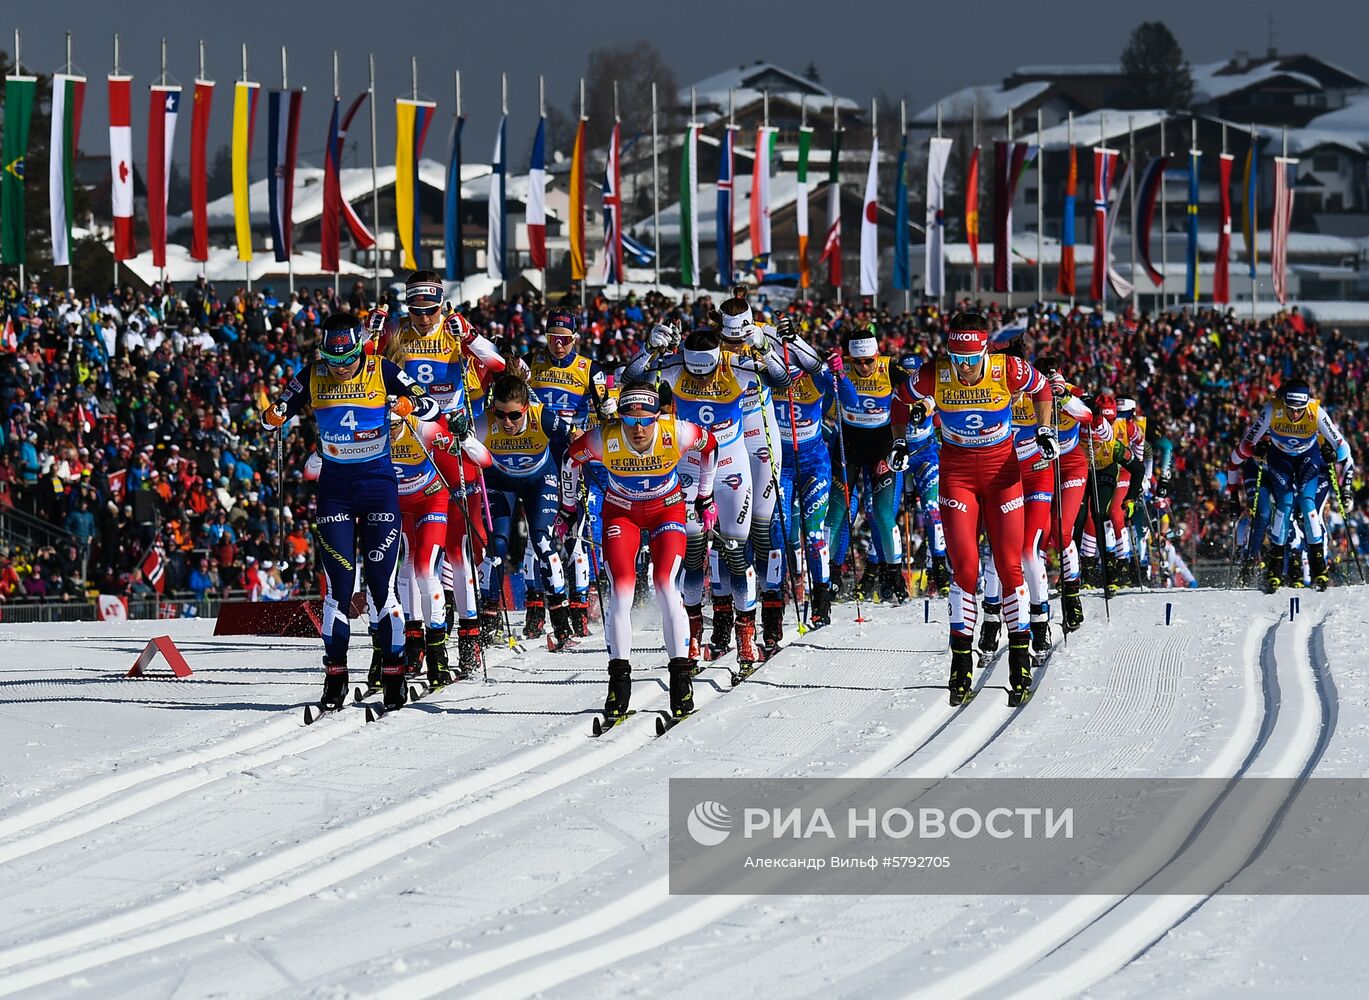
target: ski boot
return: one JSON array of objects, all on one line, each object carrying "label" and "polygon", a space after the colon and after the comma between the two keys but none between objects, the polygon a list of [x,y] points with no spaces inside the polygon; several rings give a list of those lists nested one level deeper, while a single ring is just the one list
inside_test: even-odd
[{"label": "ski boot", "polygon": [[728,597],[714,597],[713,602],[713,615],[710,639],[703,651],[703,658],[708,661],[716,660],[726,653],[730,646],[730,641],[734,623],[734,608],[732,598]]},{"label": "ski boot", "polygon": [[378,630],[373,628],[369,629],[372,646],[372,655],[368,671],[368,694],[378,692],[381,686],[381,672],[383,661],[383,654],[380,646]]},{"label": "ski boot", "polygon": [[1106,570],[1104,588],[1105,595],[1110,599],[1118,595],[1124,572],[1120,560],[1110,553],[1105,556]]},{"label": "ski boot", "polygon": [[341,709],[346,705],[348,690],[348,674],[346,660],[324,657],[323,664],[325,669],[324,688],[318,703],[320,709],[331,710]]},{"label": "ski boot", "polygon": [[430,687],[435,688],[451,683],[453,678],[448,666],[447,637],[445,630],[441,628],[429,628],[425,632],[427,681]]},{"label": "ski boot", "polygon": [[480,639],[483,645],[490,647],[496,644],[499,640],[502,629],[502,606],[499,599],[494,597],[487,597],[482,600],[479,616]]},{"label": "ski boot", "polygon": [[1062,594],[1063,616],[1062,627],[1065,632],[1072,632],[1078,630],[1084,622],[1084,615],[1080,593],[1080,584],[1078,580],[1064,582],[1062,586]]},{"label": "ski boot", "polygon": [[684,657],[670,658],[668,665],[671,715],[675,719],[680,719],[694,711],[692,680],[695,663],[688,658]]},{"label": "ski boot", "polygon": [[933,556],[932,561],[931,576],[934,588],[939,596],[947,594],[950,588],[951,580],[946,558],[945,556]]},{"label": "ski boot", "polygon": [[1326,591],[1330,585],[1330,580],[1325,553],[1321,545],[1316,545],[1309,548],[1308,555],[1313,588],[1320,592]]},{"label": "ski boot", "polygon": [[767,657],[776,650],[783,639],[784,600],[780,592],[767,592],[762,599],[762,643]]},{"label": "ski boot", "polygon": [[1031,673],[1032,659],[1032,651],[1030,645],[1030,636],[1028,632],[1017,630],[1010,634],[1009,656],[1010,688],[1008,695],[1008,705],[1017,708],[1030,698],[1032,681]]},{"label": "ski boot", "polygon": [[1049,626],[1049,603],[1043,603],[1030,605],[1030,636],[1031,654],[1034,661],[1038,663],[1042,662],[1048,654],[1050,649]]},{"label": "ski boot", "polygon": [[735,619],[735,633],[738,664],[744,666],[755,663],[760,659],[755,646],[755,609],[749,611],[737,612]]},{"label": "ski boot", "polygon": [[908,595],[905,581],[902,574],[901,567],[897,564],[884,564],[880,567],[879,590],[880,600],[900,607],[907,599]]},{"label": "ski boot", "polygon": [[990,656],[996,652],[999,644],[1001,604],[985,602],[983,606],[983,619],[978,644],[978,650],[985,657]]},{"label": "ski boot", "polygon": [[453,679],[460,680],[471,678],[482,667],[483,654],[480,642],[480,629],[476,620],[464,619],[457,625],[458,647],[458,663]]},{"label": "ski boot", "polygon": [[407,673],[406,664],[402,652],[394,655],[383,655],[381,675],[382,702],[386,710],[394,710],[402,707],[407,701],[406,681]]},{"label": "ski boot", "polygon": [[622,659],[610,659],[608,670],[609,675],[608,690],[603,713],[606,719],[615,720],[627,714],[631,696],[631,667],[629,661]]},{"label": "ski boot", "polygon": [[950,638],[951,650],[951,670],[948,685],[950,706],[960,706],[975,697],[972,686],[974,657],[973,648],[973,636],[954,634]]},{"label": "ski boot", "polygon": [[548,599],[547,612],[551,622],[552,632],[547,639],[547,649],[552,652],[559,652],[575,644],[572,636],[574,635],[570,621],[570,612],[563,595],[550,595]]},{"label": "ski boot", "polygon": [[879,600],[879,564],[867,562],[865,569],[856,587],[856,591],[863,600],[874,602]]},{"label": "ski boot", "polygon": [[1282,585],[1282,569],[1284,561],[1284,547],[1272,542],[1267,548],[1262,567],[1264,572],[1263,585],[1263,592],[1267,594],[1274,594]]},{"label": "ski boot", "polygon": [[819,628],[831,624],[831,596],[828,584],[820,583],[814,583],[810,603],[810,620],[813,628]]},{"label": "ski boot", "polygon": [[573,595],[568,605],[568,619],[572,636],[583,638],[590,636],[589,617],[589,606],[585,594]]},{"label": "ski boot", "polygon": [[701,654],[703,624],[702,604],[685,605],[689,628],[689,657],[697,659]]},{"label": "ski boot", "polygon": [[543,635],[545,620],[545,610],[542,593],[534,591],[528,591],[525,604],[526,612],[523,633],[526,638],[539,638]]},{"label": "ski boot", "polygon": [[405,637],[404,656],[406,667],[406,673],[411,676],[416,675],[420,670],[422,666],[425,647],[423,622],[412,620],[405,622],[404,633]]}]

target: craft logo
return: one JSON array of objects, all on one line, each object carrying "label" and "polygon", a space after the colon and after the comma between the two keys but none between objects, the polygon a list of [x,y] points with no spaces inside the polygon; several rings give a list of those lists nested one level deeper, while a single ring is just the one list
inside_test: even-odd
[{"label": "craft logo", "polygon": [[686,823],[689,834],[699,845],[707,847],[717,846],[725,841],[731,833],[733,821],[730,812],[722,803],[710,800],[701,802],[695,805],[689,814]]}]

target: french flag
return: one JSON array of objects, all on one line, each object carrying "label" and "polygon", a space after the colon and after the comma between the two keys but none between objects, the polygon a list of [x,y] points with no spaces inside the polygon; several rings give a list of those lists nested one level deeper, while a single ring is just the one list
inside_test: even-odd
[{"label": "french flag", "polygon": [[546,121],[543,117],[539,122],[533,146],[528,178],[528,192],[526,208],[527,237],[532,268],[545,269],[547,265],[545,194],[546,181],[545,162],[545,129]]}]

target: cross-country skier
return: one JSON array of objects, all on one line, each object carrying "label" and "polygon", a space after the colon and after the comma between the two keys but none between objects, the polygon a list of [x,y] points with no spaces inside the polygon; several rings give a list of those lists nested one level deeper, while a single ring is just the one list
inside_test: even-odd
[{"label": "cross-country skier", "polygon": [[696,664],[689,656],[689,625],[681,596],[675,582],[685,556],[685,499],[678,470],[685,456],[697,456],[695,512],[705,532],[715,529],[718,518],[713,496],[717,449],[712,433],[686,420],[660,416],[660,398],[655,388],[626,383],[620,394],[617,419],[578,438],[571,446],[561,480],[561,509],[555,528],[563,539],[579,515],[579,481],[584,465],[599,461],[608,472],[609,482],[603,504],[605,559],[612,594],[606,612],[605,635],[609,653],[609,682],[604,714],[610,721],[624,716],[631,698],[632,603],[636,574],[636,559],[643,530],[648,533],[653,579],[667,652],[672,715],[683,716],[693,710],[692,672]]},{"label": "cross-country skier", "polygon": [[1049,538],[1061,558],[1062,629],[1073,632],[1083,625],[1084,615],[1080,593],[1081,583],[1080,557],[1073,533],[1085,496],[1088,479],[1088,456],[1080,445],[1080,426],[1092,423],[1093,414],[1079,397],[1077,388],[1065,379],[1058,359],[1053,356],[1037,357],[1034,367],[1045,374],[1050,382],[1054,401],[1054,416],[1059,452],[1060,495],[1053,498]]},{"label": "cross-country skier", "polygon": [[[903,440],[907,453],[906,492],[915,496],[930,562],[931,583],[942,596],[949,590],[950,577],[946,556],[945,537],[941,519],[939,500],[940,484],[940,442],[934,408],[928,400],[922,421],[907,423]],[[920,367],[920,359],[913,357],[904,360],[910,369]],[[897,440],[894,453],[902,453]]]},{"label": "cross-country skier", "polygon": [[[1276,400],[1267,402],[1232,454],[1228,471],[1228,488],[1239,488],[1241,465],[1254,455],[1256,446],[1267,434],[1272,445],[1266,470],[1272,491],[1273,520],[1270,529],[1271,541],[1264,558],[1265,591],[1272,594],[1282,583],[1291,516],[1297,518],[1307,541],[1312,580],[1318,590],[1325,590],[1329,584],[1319,493],[1328,472],[1346,482],[1355,468],[1349,446],[1329,414],[1313,396],[1307,380],[1295,377],[1281,383]],[[1318,442],[1326,444],[1333,452],[1336,469],[1328,470]]]},{"label": "cross-country skier", "polygon": [[318,480],[316,530],[328,584],[322,623],[325,675],[321,706],[335,709],[345,704],[348,687],[347,657],[350,634],[349,612],[359,552],[363,554],[363,579],[371,601],[378,613],[378,633],[383,656],[382,679],[385,705],[396,708],[405,702],[404,632],[394,588],[402,520],[398,490],[390,454],[389,413],[436,421],[440,408],[413,379],[389,360],[364,354],[365,330],[353,316],[333,313],[323,324],[318,360],[298,370],[276,402],[262,414],[266,426],[278,429],[307,406],[312,408],[320,432],[322,468]]},{"label": "cross-country skier", "polygon": [[1023,359],[988,352],[989,322],[981,314],[961,312],[951,317],[946,356],[921,367],[916,377],[898,388],[898,397],[919,411],[921,399],[932,397],[940,416],[943,439],[941,454],[941,507],[952,571],[950,702],[961,705],[971,693],[973,663],[973,641],[979,568],[978,533],[982,518],[1003,588],[1003,611],[1009,634],[1010,704],[1020,704],[1031,692],[1031,658],[1027,623],[1020,618],[1021,605],[1028,602],[1021,569],[1023,534],[1023,489],[1013,440],[1012,396],[1020,392],[1032,397],[1037,426],[1035,436],[1045,459],[1053,462],[1058,452],[1050,417],[1051,389],[1045,378]]}]

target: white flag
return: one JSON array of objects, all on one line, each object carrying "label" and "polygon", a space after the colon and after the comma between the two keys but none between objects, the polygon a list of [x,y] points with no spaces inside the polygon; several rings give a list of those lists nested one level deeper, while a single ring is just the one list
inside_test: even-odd
[{"label": "white flag", "polygon": [[944,230],[944,176],[952,143],[951,138],[930,138],[926,188],[925,251],[925,293],[929,296],[941,297],[945,290],[944,250],[943,240]]},{"label": "white flag", "polygon": [[493,154],[488,203],[486,268],[487,276],[498,281],[505,280],[504,240],[506,167],[504,153],[504,144],[506,121],[506,116],[500,122]]},{"label": "white flag", "polygon": [[879,289],[879,265],[877,227],[878,216],[877,193],[878,167],[878,140],[876,136],[873,140],[862,215],[860,255],[860,295],[877,296]]}]

